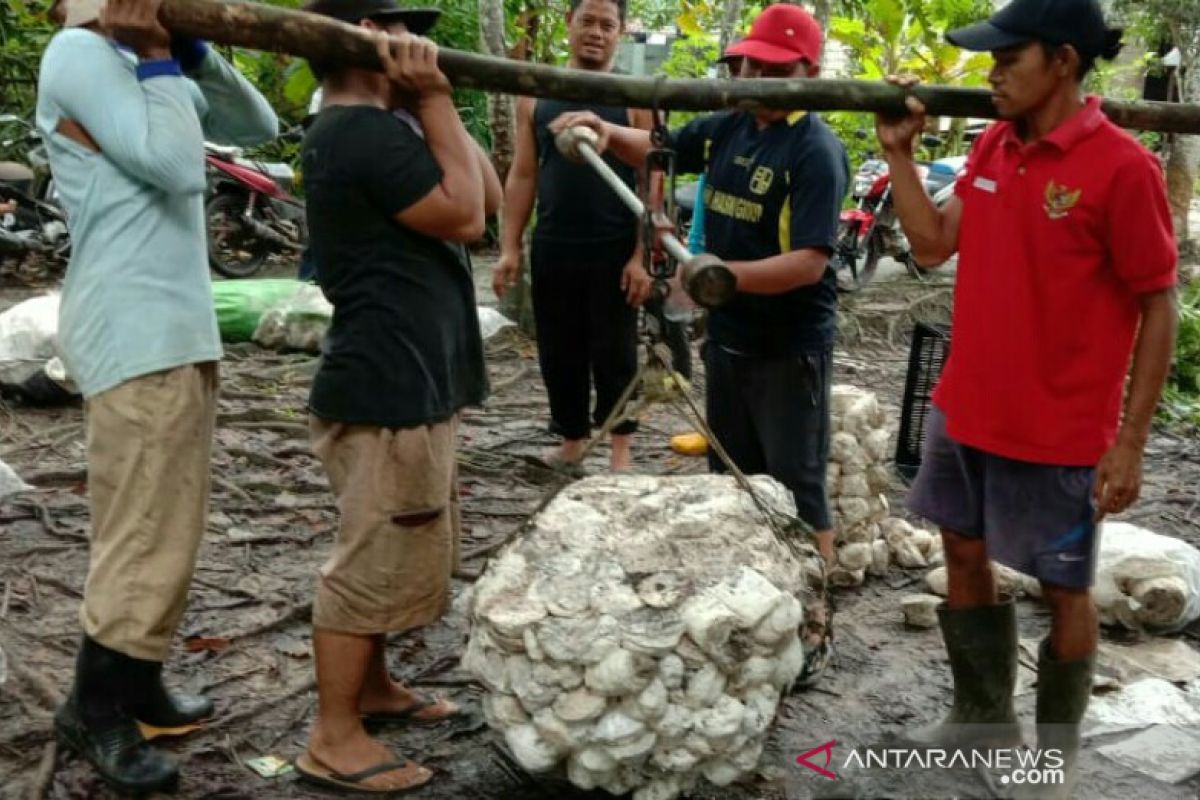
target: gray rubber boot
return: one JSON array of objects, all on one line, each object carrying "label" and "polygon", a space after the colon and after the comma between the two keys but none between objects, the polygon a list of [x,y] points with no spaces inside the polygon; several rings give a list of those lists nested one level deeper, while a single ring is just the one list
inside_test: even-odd
[{"label": "gray rubber boot", "polygon": [[1021,744],[1021,730],[1014,711],[1013,698],[1017,674],[1017,637],[1015,607],[1009,599],[998,605],[964,609],[950,609],[943,604],[938,610],[939,621],[950,662],[954,686],[953,705],[949,715],[941,722],[907,732],[899,737],[901,745],[916,748],[942,748],[956,750],[1015,748]]},{"label": "gray rubber boot", "polygon": [[1014,798],[1046,800],[1065,800],[1070,797],[1078,777],[1077,764],[1081,740],[1080,725],[1091,696],[1095,664],[1095,654],[1083,659],[1067,662],[1054,660],[1048,638],[1041,643],[1039,651],[1037,695],[1037,725],[1038,747],[1041,754],[1038,770],[1054,770],[1058,768],[1058,759],[1051,756],[1047,751],[1056,751],[1053,755],[1061,758],[1063,779],[1060,783],[1047,783],[1044,779],[1041,785],[1023,785],[1012,794]]}]

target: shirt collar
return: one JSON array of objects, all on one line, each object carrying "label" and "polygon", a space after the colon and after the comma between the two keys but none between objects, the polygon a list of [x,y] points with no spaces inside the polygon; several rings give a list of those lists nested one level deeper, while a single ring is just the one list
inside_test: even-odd
[{"label": "shirt collar", "polygon": [[[1064,153],[1069,151],[1097,130],[1105,119],[1101,106],[1101,98],[1096,95],[1089,95],[1086,99],[1083,107],[1057,127],[1048,135],[1035,144],[1044,144],[1055,148]],[[1017,125],[1012,122],[1007,122],[1003,140],[1005,147],[1025,147],[1026,143],[1019,136]]]}]

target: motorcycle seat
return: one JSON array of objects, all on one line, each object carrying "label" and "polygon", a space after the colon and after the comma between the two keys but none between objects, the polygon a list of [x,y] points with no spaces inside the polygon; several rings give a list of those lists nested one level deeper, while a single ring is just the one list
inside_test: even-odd
[{"label": "motorcycle seat", "polygon": [[34,172],[27,166],[18,162],[0,161],[0,182],[15,184],[22,183],[31,183],[34,179]]},{"label": "motorcycle seat", "polygon": [[224,157],[231,160],[238,157],[242,154],[242,149],[235,146],[226,146],[205,142],[205,150],[214,155]]}]

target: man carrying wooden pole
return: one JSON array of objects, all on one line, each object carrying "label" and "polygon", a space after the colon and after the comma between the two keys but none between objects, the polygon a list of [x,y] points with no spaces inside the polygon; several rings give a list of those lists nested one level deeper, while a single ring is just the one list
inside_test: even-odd
[{"label": "man carrying wooden pole", "polygon": [[1171,360],[1176,327],[1176,247],[1159,163],[1138,142],[1102,117],[1099,98],[1082,96],[1081,83],[1099,57],[1114,58],[1121,32],[1108,30],[1097,0],[1015,0],[988,22],[949,33],[949,41],[970,50],[993,52],[992,99],[1004,121],[989,128],[976,143],[953,200],[939,211],[925,194],[913,160],[913,141],[925,125],[925,109],[914,99],[907,118],[880,117],[877,130],[889,165],[897,212],[919,263],[937,265],[959,252],[951,355],[935,394],[921,469],[908,500],[911,510],[941,526],[949,577],[949,598],[938,614],[954,680],[954,704],[946,721],[910,731],[904,739],[917,747],[1011,747],[1021,741],[1012,701],[1017,675],[1017,625],[1012,600],[998,597],[988,558],[1037,578],[1052,615],[1050,635],[1039,648],[1037,705],[1038,747],[1062,757],[1066,780],[1031,796],[1069,797],[1075,777],[1080,723],[1090,697],[1098,630],[1092,595],[1102,516],[1127,510],[1140,492],[1143,451]]},{"label": "man carrying wooden pole", "polygon": [[306,750],[295,765],[304,780],[329,788],[377,793],[411,789],[431,779],[430,770],[395,754],[365,731],[364,720],[431,724],[458,712],[449,700],[428,698],[392,680],[386,664],[386,635],[434,624],[446,609],[461,536],[456,460],[458,417],[463,408],[480,404],[486,396],[486,378],[472,276],[463,244],[482,238],[486,216],[499,205],[500,184],[492,166],[469,135],[453,103],[449,81],[437,68],[435,44],[406,31],[428,29],[438,11],[399,8],[394,0],[312,0],[309,10],[359,26],[376,37],[386,73],[314,62],[311,67],[322,80],[323,105],[305,139],[302,154],[317,282],[336,310],[309,402],[312,447],[324,466],[338,500],[339,522],[335,545],[320,572],[312,615],[319,709]]},{"label": "man carrying wooden pole", "polygon": [[67,1],[62,8],[67,29],[54,36],[42,60],[36,118],[69,219],[74,247],[62,296],[58,342],[63,358],[86,399],[91,534],[89,570],[80,617],[83,634],[71,695],[54,719],[59,738],[93,764],[108,783],[131,793],[170,788],[179,778],[173,761],[143,741],[137,722],[168,729],[189,725],[213,713],[210,700],[169,693],[162,681],[163,663],[184,608],[199,546],[207,524],[210,459],[221,351],[210,285],[203,214],[204,139],[249,146],[274,138],[278,122],[264,98],[219,55],[196,39],[171,35],[158,21],[158,0]]}]

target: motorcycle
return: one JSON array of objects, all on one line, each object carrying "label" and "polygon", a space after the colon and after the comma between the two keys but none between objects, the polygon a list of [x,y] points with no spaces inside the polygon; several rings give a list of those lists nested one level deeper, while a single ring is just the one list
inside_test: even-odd
[{"label": "motorcycle", "polygon": [[[834,267],[839,273],[839,289],[846,292],[858,291],[872,280],[883,257],[891,257],[903,265],[910,276],[923,281],[927,274],[916,262],[894,207],[890,174],[886,162],[869,155],[854,176],[852,196],[856,206],[841,212],[839,235],[833,256]],[[966,160],[956,157],[930,162],[917,162],[917,171],[925,190],[934,197],[948,188],[952,192],[955,178]],[[922,144],[929,149],[943,144],[939,137],[927,136],[922,138]]]},{"label": "motorcycle", "polygon": [[[307,234],[304,203],[293,194],[297,175],[286,163],[252,161],[243,158],[241,149],[205,143],[209,183],[206,211],[209,261],[213,270],[229,278],[249,277],[259,272],[271,256],[282,253],[300,254],[304,250]],[[284,138],[297,137],[303,134],[298,129],[284,134]]]},{"label": "motorcycle", "polygon": [[9,150],[19,142],[27,146],[26,157],[28,164],[14,161],[0,161],[0,261],[23,261],[26,256],[36,253],[58,264],[65,264],[70,258],[70,240],[65,213],[57,203],[46,150],[35,127],[24,119],[11,115],[0,115],[0,126],[18,127],[20,134],[0,141],[0,149]]}]

